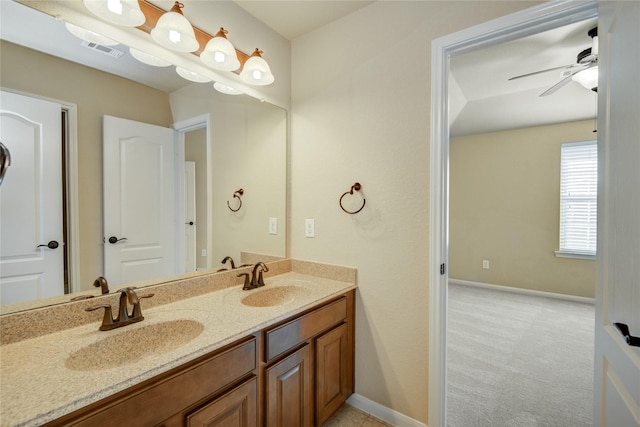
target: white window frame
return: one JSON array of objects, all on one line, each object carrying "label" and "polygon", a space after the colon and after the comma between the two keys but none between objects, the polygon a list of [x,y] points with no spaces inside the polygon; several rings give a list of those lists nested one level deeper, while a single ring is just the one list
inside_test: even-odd
[{"label": "white window frame", "polygon": [[[556,256],[561,257],[585,259],[595,259],[596,255],[597,231],[597,140],[566,143],[561,144],[560,206],[559,250],[555,252]],[[584,233],[582,237],[575,237],[575,231]]]}]

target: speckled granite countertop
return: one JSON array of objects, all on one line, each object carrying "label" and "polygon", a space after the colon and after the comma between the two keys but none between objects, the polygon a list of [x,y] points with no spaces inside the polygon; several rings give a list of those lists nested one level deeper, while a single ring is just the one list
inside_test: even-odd
[{"label": "speckled granite countertop", "polygon": [[[0,422],[1,426],[38,425],[50,421],[187,362],[332,298],[355,287],[355,272],[353,281],[335,280],[297,272],[289,272],[266,279],[267,287],[244,292],[239,285],[166,304],[148,308],[143,308],[144,321],[110,331],[98,331],[99,322],[88,324],[0,346]],[[138,359],[116,367],[85,370],[75,370],[79,367],[67,361],[71,355],[81,349],[113,336],[160,323],[175,320],[195,321],[205,326],[198,336],[174,349],[155,350]],[[297,286],[305,289],[292,300],[273,307],[250,307],[241,303],[241,298],[274,286]],[[142,288],[138,293],[144,295]],[[96,366],[102,361],[96,360]]]}]

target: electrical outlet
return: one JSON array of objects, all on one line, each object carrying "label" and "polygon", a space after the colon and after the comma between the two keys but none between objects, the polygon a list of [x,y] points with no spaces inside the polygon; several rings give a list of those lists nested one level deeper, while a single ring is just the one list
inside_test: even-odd
[{"label": "electrical outlet", "polygon": [[202,249],[201,251],[201,255],[202,257],[206,257],[207,255],[207,251],[206,249]]},{"label": "electrical outlet", "polygon": [[269,220],[269,234],[276,235],[277,233],[277,218],[273,217],[270,217]]},{"label": "electrical outlet", "polygon": [[305,237],[310,238],[314,238],[315,236],[315,223],[314,219],[305,219]]},{"label": "electrical outlet", "polygon": [[489,260],[483,260],[482,263],[482,268],[485,269],[489,269],[490,267],[490,265]]}]

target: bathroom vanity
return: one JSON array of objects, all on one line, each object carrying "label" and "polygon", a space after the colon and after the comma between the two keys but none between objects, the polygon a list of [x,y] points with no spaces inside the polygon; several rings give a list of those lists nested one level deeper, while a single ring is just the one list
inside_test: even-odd
[{"label": "bathroom vanity", "polygon": [[[306,426],[321,425],[354,391],[354,340],[355,272],[345,281],[298,272],[294,270],[266,278],[266,286],[246,292],[237,285],[154,307],[143,307],[144,321],[111,331],[98,331],[99,321],[70,329],[24,340],[2,346],[2,424],[109,426],[133,425],[186,426]],[[293,266],[317,274],[318,270],[310,263],[292,261]],[[40,362],[34,353],[43,346],[50,347]],[[138,293],[153,292],[154,288],[143,288]]]}]

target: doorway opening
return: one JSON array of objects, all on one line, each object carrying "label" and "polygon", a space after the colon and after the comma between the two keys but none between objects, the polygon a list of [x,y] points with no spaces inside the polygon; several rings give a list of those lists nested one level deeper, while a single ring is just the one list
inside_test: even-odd
[{"label": "doorway opening", "polygon": [[178,221],[184,226],[184,232],[180,233],[177,237],[181,263],[185,272],[208,269],[213,267],[212,253],[213,244],[211,234],[213,216],[211,207],[212,193],[212,154],[210,130],[210,118],[209,113],[175,123],[173,127],[178,133],[176,145],[176,158],[178,162],[176,169],[179,178],[177,194],[178,200],[176,204],[179,208]]},{"label": "doorway opening", "polygon": [[479,49],[563,26],[575,22],[597,17],[597,2],[592,1],[576,4],[545,4],[516,13],[432,41],[432,124],[430,160],[431,187],[430,208],[430,258],[429,381],[429,425],[446,425],[447,418],[446,414],[447,366],[446,362],[447,300],[447,271],[449,243],[449,137],[449,58]]}]

